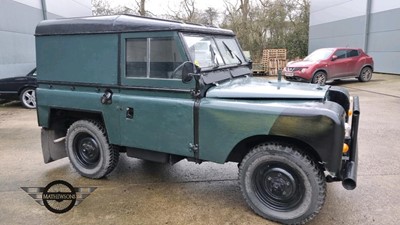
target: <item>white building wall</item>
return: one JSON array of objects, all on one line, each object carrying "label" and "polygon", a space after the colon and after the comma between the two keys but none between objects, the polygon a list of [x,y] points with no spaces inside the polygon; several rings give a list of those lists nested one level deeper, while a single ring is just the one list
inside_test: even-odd
[{"label": "white building wall", "polygon": [[[36,66],[35,55],[35,43],[34,34],[36,26],[43,18],[42,0],[0,0],[0,78],[18,76],[26,74]],[[46,6],[48,19],[54,18],[67,17],[88,16],[92,15],[91,8],[91,0],[43,0]]]},{"label": "white building wall", "polygon": [[[332,0],[328,1],[324,0],[311,0],[310,17],[309,52],[322,47],[355,47],[364,49],[370,55],[374,58],[375,64],[375,71],[379,72],[400,74],[400,66],[397,65],[396,59],[400,58],[400,41],[399,43],[400,33],[400,1],[388,0]],[[370,1],[370,8],[367,6]]]}]

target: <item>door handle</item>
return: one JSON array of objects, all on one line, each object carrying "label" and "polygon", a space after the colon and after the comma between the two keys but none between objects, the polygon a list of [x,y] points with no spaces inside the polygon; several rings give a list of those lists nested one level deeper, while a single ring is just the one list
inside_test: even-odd
[{"label": "door handle", "polygon": [[102,97],[101,98],[101,103],[104,104],[111,104],[112,102],[112,97],[113,93],[110,89],[106,89]]},{"label": "door handle", "polygon": [[127,107],[126,110],[126,118],[129,119],[133,119],[134,115],[134,109],[131,107]]}]

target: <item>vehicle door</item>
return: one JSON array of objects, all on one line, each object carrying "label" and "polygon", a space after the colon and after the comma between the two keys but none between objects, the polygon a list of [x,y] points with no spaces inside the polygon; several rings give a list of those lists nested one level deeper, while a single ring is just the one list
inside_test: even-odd
[{"label": "vehicle door", "polygon": [[356,75],[358,72],[359,68],[357,64],[358,64],[360,57],[359,51],[356,49],[349,49],[348,51],[347,49],[348,66],[346,74],[350,76],[351,75]]},{"label": "vehicle door", "polygon": [[329,64],[329,68],[328,79],[332,79],[340,77],[346,74],[348,69],[348,63],[347,54],[347,50],[343,49],[338,49],[333,53],[331,61]]},{"label": "vehicle door", "polygon": [[121,82],[119,97],[121,137],[121,145],[131,147],[188,156],[194,156],[189,147],[193,140],[193,111],[194,101],[190,92],[195,86],[194,80],[184,85],[179,72],[173,73],[183,62],[187,61],[187,56],[177,33],[173,32],[152,32],[150,33],[121,34]]}]

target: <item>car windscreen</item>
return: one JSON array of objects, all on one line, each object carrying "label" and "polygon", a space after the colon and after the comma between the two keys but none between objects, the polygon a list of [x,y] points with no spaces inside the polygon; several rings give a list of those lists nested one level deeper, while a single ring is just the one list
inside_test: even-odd
[{"label": "car windscreen", "polygon": [[313,52],[305,58],[304,57],[304,61],[316,61],[329,59],[327,58],[333,53],[334,49],[318,49]]},{"label": "car windscreen", "polygon": [[196,65],[203,69],[208,68],[217,68],[223,66],[233,66],[242,64],[245,60],[241,50],[235,38],[234,37],[214,36],[209,35],[189,34],[183,34],[183,38],[185,42],[192,60]]}]

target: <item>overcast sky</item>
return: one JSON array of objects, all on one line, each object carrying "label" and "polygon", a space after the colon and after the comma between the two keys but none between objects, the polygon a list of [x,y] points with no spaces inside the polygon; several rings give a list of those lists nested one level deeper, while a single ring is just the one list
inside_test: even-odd
[{"label": "overcast sky", "polygon": [[[156,15],[160,15],[169,13],[169,8],[173,9],[177,9],[179,6],[180,0],[146,0],[146,10],[151,12]],[[207,7],[212,7],[216,9],[217,9],[217,11],[221,12],[224,7],[224,1],[222,0],[196,0],[195,5],[198,9],[203,10],[209,8]],[[111,6],[123,5],[121,6],[126,6],[130,8],[135,8],[136,4],[135,0],[107,0],[113,5]],[[232,0],[230,1],[234,2],[237,0]]]}]

